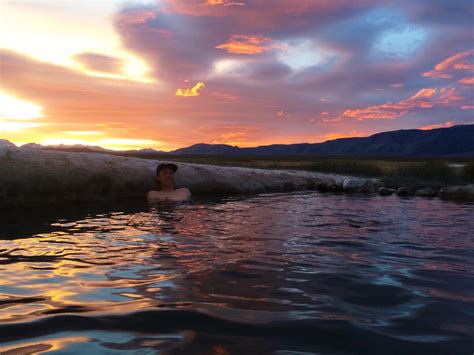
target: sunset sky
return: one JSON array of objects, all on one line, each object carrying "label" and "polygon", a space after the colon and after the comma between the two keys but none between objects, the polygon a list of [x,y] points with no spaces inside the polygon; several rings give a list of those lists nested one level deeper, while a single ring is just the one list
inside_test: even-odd
[{"label": "sunset sky", "polygon": [[474,123],[474,23],[474,6],[472,0],[129,0],[0,0],[0,137],[19,145],[31,142],[43,144],[84,144],[116,149],[148,148],[170,150],[198,143],[223,143],[244,147],[282,143],[313,143],[341,137],[367,136],[378,132],[401,129],[446,127]]}]

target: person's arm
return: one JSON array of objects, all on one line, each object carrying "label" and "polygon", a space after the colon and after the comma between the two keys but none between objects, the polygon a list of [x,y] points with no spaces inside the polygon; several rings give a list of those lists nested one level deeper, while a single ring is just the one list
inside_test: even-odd
[{"label": "person's arm", "polygon": [[187,195],[188,200],[190,198],[191,198],[192,195],[189,189],[188,188],[184,188],[185,191]]},{"label": "person's arm", "polygon": [[147,199],[149,203],[151,202],[155,202],[160,200],[161,199],[161,195],[159,191],[152,190],[147,193]]}]

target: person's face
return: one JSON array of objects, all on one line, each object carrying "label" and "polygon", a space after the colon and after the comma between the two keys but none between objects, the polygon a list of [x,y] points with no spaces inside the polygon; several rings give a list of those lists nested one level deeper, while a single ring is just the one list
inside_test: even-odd
[{"label": "person's face", "polygon": [[157,176],[157,179],[163,187],[164,186],[169,187],[174,185],[174,172],[172,169],[164,168],[163,170],[162,168]]}]

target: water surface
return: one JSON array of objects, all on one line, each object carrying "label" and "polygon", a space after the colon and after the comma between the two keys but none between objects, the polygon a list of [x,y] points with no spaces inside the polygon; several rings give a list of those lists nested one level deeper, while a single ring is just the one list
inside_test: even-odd
[{"label": "water surface", "polygon": [[280,354],[313,353],[357,354],[362,353],[472,353],[474,349],[474,204],[436,199],[368,196],[307,192],[301,193],[267,194],[242,198],[231,198],[173,206],[119,206],[106,210],[61,211],[5,212],[0,228],[0,351],[43,353],[158,353],[220,354],[267,353]]}]

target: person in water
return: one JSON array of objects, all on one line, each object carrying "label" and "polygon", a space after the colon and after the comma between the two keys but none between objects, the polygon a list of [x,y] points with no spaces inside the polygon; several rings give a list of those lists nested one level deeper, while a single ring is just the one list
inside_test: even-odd
[{"label": "person in water", "polygon": [[183,188],[175,189],[174,176],[178,168],[176,164],[170,163],[162,163],[157,166],[156,171],[155,180],[158,182],[159,188],[158,190],[153,190],[148,192],[147,197],[148,202],[159,202],[168,201],[177,202],[189,200],[191,197],[191,193],[188,188]]}]

